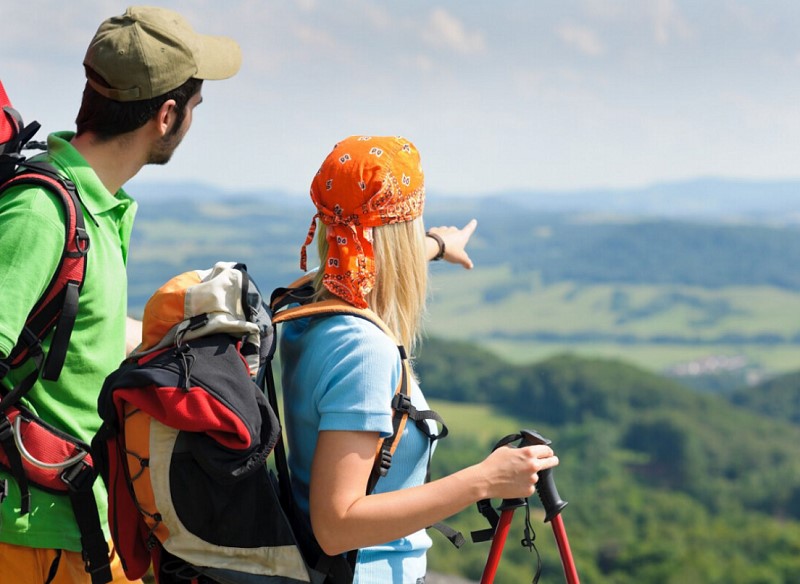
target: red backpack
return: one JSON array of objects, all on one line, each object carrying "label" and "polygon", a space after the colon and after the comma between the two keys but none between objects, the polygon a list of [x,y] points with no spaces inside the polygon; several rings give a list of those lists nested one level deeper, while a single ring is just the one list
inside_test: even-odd
[{"label": "red backpack", "polygon": [[[0,467],[11,473],[21,492],[21,515],[30,512],[30,485],[70,498],[80,532],[87,572],[91,573],[93,584],[102,584],[111,580],[108,549],[102,530],[92,488],[96,473],[88,444],[44,422],[20,402],[39,378],[56,381],[60,375],[78,309],[78,300],[85,274],[89,239],[85,227],[82,207],[75,185],[47,163],[27,160],[23,149],[45,149],[44,143],[30,141],[41,125],[35,122],[25,125],[19,113],[13,108],[0,82],[0,198],[11,188],[20,185],[31,185],[48,189],[62,203],[65,214],[65,243],[60,263],[48,286],[31,311],[17,343],[7,358],[0,360],[0,382],[10,371],[32,360],[37,367],[13,388],[0,383]],[[50,334],[50,348],[45,355],[42,342]],[[5,497],[7,485],[0,482],[0,502]]]}]

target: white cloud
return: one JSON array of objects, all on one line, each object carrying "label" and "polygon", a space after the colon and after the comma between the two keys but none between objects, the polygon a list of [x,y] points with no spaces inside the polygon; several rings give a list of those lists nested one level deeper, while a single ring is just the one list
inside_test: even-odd
[{"label": "white cloud", "polygon": [[460,54],[477,54],[485,51],[486,45],[483,34],[479,31],[468,32],[463,23],[447,11],[441,8],[437,8],[431,13],[428,26],[423,33],[423,39],[434,46],[446,47]]},{"label": "white cloud", "polygon": [[316,0],[295,0],[294,4],[303,12],[312,12],[317,8],[317,4]]},{"label": "white cloud", "polygon": [[356,4],[358,12],[364,20],[372,26],[379,30],[384,30],[392,25],[392,18],[388,11],[382,5],[367,1],[361,1]]},{"label": "white cloud", "polygon": [[594,31],[584,26],[572,24],[566,24],[561,26],[557,29],[557,33],[563,42],[584,54],[590,56],[599,56],[605,52],[605,47]]},{"label": "white cloud", "polygon": [[690,34],[690,28],[680,11],[673,0],[658,0],[655,4],[653,17],[654,33],[657,43],[662,45],[668,43],[673,33],[684,38]]},{"label": "white cloud", "polygon": [[300,41],[302,45],[306,45],[328,50],[339,50],[342,48],[336,38],[324,31],[316,27],[304,24],[297,24],[293,27],[292,32],[296,39]]}]

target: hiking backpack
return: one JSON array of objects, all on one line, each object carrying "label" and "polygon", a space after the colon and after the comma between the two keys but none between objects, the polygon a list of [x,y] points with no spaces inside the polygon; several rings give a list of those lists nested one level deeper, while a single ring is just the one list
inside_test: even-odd
[{"label": "hiking backpack", "polygon": [[[289,319],[355,312],[381,326],[368,311],[331,305],[290,308],[274,318],[244,265],[220,261],[212,269],[190,271],[171,279],[149,299],[143,315],[143,344],[105,381],[97,407],[104,422],[92,443],[102,476],[109,490],[109,523],[116,549],[128,579],[140,578],[152,567],[159,584],[170,584],[190,580],[232,583],[245,582],[346,584],[352,581],[355,555],[329,557],[320,550],[307,523],[294,506],[271,363],[276,346],[274,324]],[[370,489],[388,467],[397,440],[387,440],[376,459]],[[280,308],[304,295],[283,288],[273,305]],[[395,411],[395,427],[401,430],[409,416],[423,418],[411,408]],[[409,379],[404,373],[396,394],[408,396]]]},{"label": "hiking backpack", "polygon": [[[45,144],[30,141],[41,126],[35,121],[25,125],[20,114],[12,106],[0,81],[0,198],[10,188],[22,185],[41,187],[51,192],[62,205],[65,215],[65,242],[60,262],[45,291],[32,308],[19,339],[7,358],[0,360],[0,381],[12,370],[32,361],[36,366],[13,388],[0,384],[0,467],[10,472],[21,492],[21,515],[30,512],[30,485],[70,498],[80,532],[86,569],[92,576],[92,584],[102,584],[111,580],[108,548],[102,530],[92,488],[96,476],[89,445],[43,421],[21,403],[38,378],[55,381],[61,373],[78,309],[79,296],[85,274],[89,239],[85,228],[82,205],[74,184],[48,163],[28,160],[22,151],[31,148],[46,149]],[[41,342],[51,335],[50,349],[44,354]],[[0,502],[6,493],[7,484],[0,484]]]},{"label": "hiking backpack", "polygon": [[273,330],[266,305],[244,265],[221,261],[210,269],[189,271],[172,278],[152,295],[144,310],[142,344],[106,379],[97,404],[103,424],[91,443],[109,493],[109,523],[114,544],[128,579],[140,579],[151,567],[159,584],[192,580],[234,582],[241,576],[282,583],[323,582],[323,576],[313,573],[297,541],[294,524],[266,461],[280,440],[280,423],[262,388]]}]

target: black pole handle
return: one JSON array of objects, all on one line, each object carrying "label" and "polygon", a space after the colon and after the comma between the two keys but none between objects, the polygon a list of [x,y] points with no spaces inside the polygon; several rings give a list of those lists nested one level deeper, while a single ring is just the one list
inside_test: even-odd
[{"label": "black pole handle", "polygon": [[[548,522],[558,515],[567,506],[568,502],[562,500],[560,497],[556,487],[552,469],[549,468],[538,472],[539,478],[537,485],[537,492],[545,511],[545,517],[544,522]],[[552,442],[534,430],[521,430],[522,440],[520,446],[537,445],[550,445]]]}]

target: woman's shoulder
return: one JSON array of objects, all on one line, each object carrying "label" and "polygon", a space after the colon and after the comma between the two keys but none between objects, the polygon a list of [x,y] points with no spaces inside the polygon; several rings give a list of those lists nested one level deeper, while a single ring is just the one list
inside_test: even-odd
[{"label": "woman's shoulder", "polygon": [[318,317],[309,322],[306,331],[310,338],[317,340],[325,340],[339,347],[351,349],[356,346],[366,349],[396,353],[397,349],[395,342],[376,324],[362,317],[346,314],[337,314],[324,317]]},{"label": "woman's shoulder", "polygon": [[397,345],[376,325],[359,317],[350,315],[334,315],[326,317],[313,319],[308,325],[302,343],[302,358],[314,361],[307,366],[317,371],[324,387],[337,387],[343,380],[347,380],[346,387],[358,387],[366,395],[382,395],[382,390],[393,391],[401,372],[401,358]]}]

